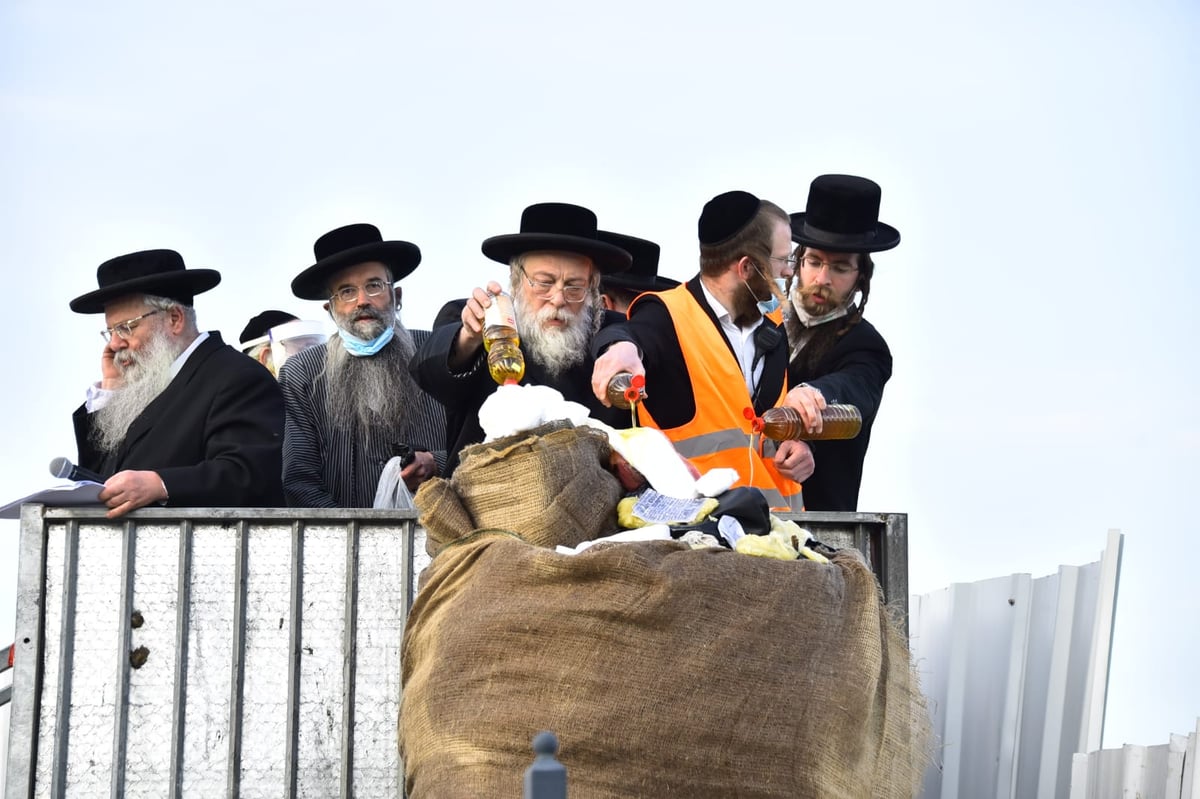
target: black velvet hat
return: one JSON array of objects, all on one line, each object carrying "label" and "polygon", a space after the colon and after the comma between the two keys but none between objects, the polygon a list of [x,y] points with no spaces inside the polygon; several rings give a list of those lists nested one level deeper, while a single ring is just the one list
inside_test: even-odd
[{"label": "black velvet hat", "polygon": [[601,282],[602,287],[614,287],[637,291],[662,291],[678,285],[678,281],[656,275],[661,251],[659,245],[651,241],[631,236],[602,230],[596,232],[599,239],[614,245],[630,253],[632,257],[632,264],[628,271],[602,277]]},{"label": "black velvet hat", "polygon": [[271,328],[298,318],[292,314],[277,310],[267,310],[251,318],[240,334],[239,343],[244,344],[249,341],[265,337]]},{"label": "black velvet hat", "polygon": [[868,253],[888,250],[900,244],[900,233],[894,228],[878,221],[881,192],[879,185],[868,179],[856,176],[831,174],[819,176],[812,181],[805,213],[790,214],[793,242],[827,251]]},{"label": "black velvet hat", "polygon": [[378,228],[372,224],[360,223],[340,227],[321,236],[314,244],[314,252],[317,262],[300,273],[291,283],[293,294],[299,298],[311,300],[325,300],[329,298],[328,282],[336,272],[347,267],[371,261],[380,261],[389,268],[393,281],[399,281],[416,269],[421,260],[421,253],[416,245],[406,241],[384,241]]},{"label": "black velvet hat", "polygon": [[70,302],[71,311],[84,314],[103,313],[106,304],[121,297],[136,294],[147,294],[170,298],[191,307],[195,295],[215,287],[222,280],[218,271],[210,269],[187,269],[180,254],[167,248],[132,253],[111,259],[101,264],[97,270],[98,289],[80,296]]},{"label": "black velvet hat", "polygon": [[750,223],[757,213],[761,204],[757,197],[745,191],[735,190],[718,195],[705,204],[698,222],[698,232],[699,240],[702,245],[718,245],[732,238]]},{"label": "black velvet hat", "polygon": [[598,238],[596,216],[590,209],[575,205],[560,203],[541,203],[527,207],[522,214],[519,233],[496,236],[486,239],[482,244],[482,253],[491,259],[506,264],[519,254],[536,251],[560,251],[589,256],[602,275],[626,271],[630,267],[631,255],[623,249]]}]

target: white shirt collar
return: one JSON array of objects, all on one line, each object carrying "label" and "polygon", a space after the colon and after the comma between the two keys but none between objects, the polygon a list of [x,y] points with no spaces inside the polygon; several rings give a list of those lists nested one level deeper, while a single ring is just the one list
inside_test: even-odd
[{"label": "white shirt collar", "polygon": [[194,340],[173,362],[171,366],[170,373],[172,380],[176,377],[189,357],[202,342],[207,339],[209,335],[207,331],[202,331]]}]

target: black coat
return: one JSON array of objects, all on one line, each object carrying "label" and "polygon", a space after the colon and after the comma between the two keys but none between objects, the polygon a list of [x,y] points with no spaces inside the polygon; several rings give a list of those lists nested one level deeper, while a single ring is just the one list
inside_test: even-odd
[{"label": "black coat", "polygon": [[863,320],[843,334],[813,368],[802,371],[794,360],[788,368],[789,386],[806,383],[819,389],[828,403],[845,403],[857,406],[863,415],[863,427],[858,436],[851,440],[809,442],[814,454],[815,472],[803,485],[804,506],[807,511],[856,511],[865,456],[885,385],[892,373],[892,356],[884,339],[869,322]]},{"label": "black coat", "polygon": [[[498,387],[489,372],[482,346],[476,358],[463,374],[452,374],[448,365],[451,350],[461,328],[461,312],[467,300],[455,300],[446,304],[439,312],[431,335],[420,348],[410,367],[413,377],[424,390],[445,406],[447,419],[446,467],[445,476],[451,475],[458,464],[460,451],[465,446],[483,441],[484,435],[478,416],[482,404]],[[595,397],[590,386],[594,359],[589,355],[558,378],[553,378],[528,356],[523,342],[522,350],[525,354],[525,373],[521,384],[549,386],[559,391],[566,400],[577,402],[587,407],[592,417],[616,428],[628,428],[631,422],[629,411],[604,407]],[[623,319],[619,314],[601,310],[604,315],[602,325],[607,326]]]},{"label": "black coat", "polygon": [[92,445],[90,415],[82,405],[73,416],[80,465],[95,472],[105,479],[122,470],[152,470],[159,474],[169,495],[168,505],[180,507],[278,507],[283,505],[281,457],[284,427],[284,403],[280,387],[267,369],[223,342],[219,333],[212,332],[190,355],[177,375],[131,425],[118,451],[103,455]]}]

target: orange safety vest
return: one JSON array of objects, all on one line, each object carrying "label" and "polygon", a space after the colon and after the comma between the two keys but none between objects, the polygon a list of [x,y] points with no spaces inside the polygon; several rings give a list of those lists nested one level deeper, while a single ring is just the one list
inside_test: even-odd
[{"label": "orange safety vest", "polygon": [[[677,450],[703,473],[716,467],[733,468],[740,476],[734,486],[753,486],[762,490],[772,510],[797,511],[802,509],[801,485],[780,474],[773,461],[760,455],[757,447],[751,447],[751,422],[745,418],[744,409],[752,406],[752,400],[738,362],[730,352],[723,332],[717,328],[684,284],[656,294],[669,310],[694,393],[696,411],[693,419],[678,427],[667,429],[657,424],[643,402],[637,405],[641,425],[661,429],[673,443]],[[786,377],[781,392],[774,405],[781,405],[787,392]],[[766,316],[778,324],[782,317],[778,310]]]}]

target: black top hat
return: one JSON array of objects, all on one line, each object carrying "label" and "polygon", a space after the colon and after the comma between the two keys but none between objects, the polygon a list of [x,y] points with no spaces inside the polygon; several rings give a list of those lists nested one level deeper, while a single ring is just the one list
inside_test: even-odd
[{"label": "black top hat", "polygon": [[597,234],[599,239],[614,245],[630,253],[632,257],[632,264],[628,271],[602,277],[601,282],[602,287],[615,287],[638,291],[662,291],[678,285],[678,281],[656,275],[660,253],[659,245],[651,241],[635,237],[607,231],[599,230]]},{"label": "black top hat", "polygon": [[314,252],[317,262],[300,273],[291,283],[292,291],[298,298],[312,300],[325,300],[329,298],[328,282],[336,272],[347,267],[371,261],[383,262],[389,269],[393,281],[399,281],[416,269],[421,260],[421,253],[416,245],[406,241],[384,241],[378,228],[370,224],[360,223],[340,227],[321,236],[314,244]]},{"label": "black top hat", "polygon": [[522,214],[519,233],[496,236],[486,239],[482,245],[482,251],[488,258],[506,264],[522,253],[537,251],[560,251],[576,253],[589,257],[602,275],[623,272],[631,266],[631,255],[616,245],[599,240],[597,233],[597,219],[593,212],[581,206],[561,203],[541,203],[527,207]]},{"label": "black top hat", "polygon": [[195,295],[215,287],[222,280],[218,271],[210,269],[187,269],[180,254],[167,248],[132,253],[111,259],[101,264],[97,269],[98,289],[80,296],[70,302],[71,310],[84,314],[104,312],[105,305],[115,299],[134,294],[147,294],[169,298],[191,307]]},{"label": "black top hat", "polygon": [[745,191],[735,190],[718,195],[705,204],[698,222],[698,235],[701,245],[718,245],[732,238],[750,223],[756,215],[761,205],[759,198]]},{"label": "black top hat", "polygon": [[251,318],[240,334],[239,343],[243,344],[249,341],[265,337],[271,328],[298,318],[292,314],[277,310],[267,310]]},{"label": "black top hat", "polygon": [[896,229],[878,221],[881,192],[879,185],[869,179],[847,175],[822,175],[812,180],[805,213],[790,214],[793,242],[823,250],[867,253],[888,250],[900,244],[900,234]]}]

